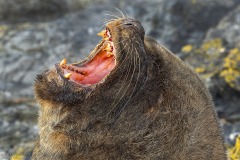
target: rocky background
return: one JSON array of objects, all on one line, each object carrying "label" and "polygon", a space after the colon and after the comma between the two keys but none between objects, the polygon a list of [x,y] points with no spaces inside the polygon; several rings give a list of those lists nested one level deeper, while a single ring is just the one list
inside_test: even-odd
[{"label": "rocky background", "polygon": [[234,144],[236,135],[240,134],[240,0],[149,0],[120,1],[118,0],[0,0],[0,118],[0,159],[24,159],[23,155],[30,155],[38,130],[36,123],[38,106],[34,99],[32,87],[36,75],[46,69],[61,61],[64,57],[68,57],[69,62],[76,62],[76,59],[81,60],[92,50],[101,38],[97,37],[97,33],[103,29],[106,21],[120,15],[119,8],[126,16],[135,18],[142,22],[147,35],[153,37],[172,51],[196,70],[209,88],[212,94],[221,123],[223,127],[226,145],[230,146]]}]

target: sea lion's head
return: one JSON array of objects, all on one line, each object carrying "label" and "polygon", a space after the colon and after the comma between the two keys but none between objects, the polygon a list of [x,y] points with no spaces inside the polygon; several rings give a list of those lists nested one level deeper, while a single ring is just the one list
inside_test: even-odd
[{"label": "sea lion's head", "polygon": [[[108,23],[105,30],[98,34],[104,38],[84,61],[79,63],[67,64],[66,59],[55,65],[53,69],[48,70],[37,77],[35,85],[36,98],[41,104],[39,119],[39,141],[33,155],[37,159],[188,159],[208,159],[209,155],[218,159],[224,159],[217,156],[224,157],[224,151],[219,130],[213,112],[210,98],[198,76],[166,49],[150,38],[144,37],[144,29],[138,21],[127,18],[121,18]],[[203,150],[203,146],[208,148]]]},{"label": "sea lion's head", "polygon": [[[140,22],[129,18],[121,18],[107,23],[105,30],[101,31],[98,35],[103,37],[102,41],[99,43],[86,59],[78,63],[67,64],[67,60],[65,59],[55,65],[55,67],[37,76],[35,86],[36,98],[41,101],[51,101],[55,103],[64,103],[73,104],[81,102],[87,99],[95,90],[99,89],[102,93],[108,90],[112,87],[117,91],[124,85],[128,85],[130,83],[136,83],[136,77],[139,76],[141,67],[140,63],[144,58],[145,51],[144,50],[144,30]],[[111,90],[109,93],[115,94]],[[127,80],[126,84],[122,83]],[[128,89],[132,88],[131,85]]]}]

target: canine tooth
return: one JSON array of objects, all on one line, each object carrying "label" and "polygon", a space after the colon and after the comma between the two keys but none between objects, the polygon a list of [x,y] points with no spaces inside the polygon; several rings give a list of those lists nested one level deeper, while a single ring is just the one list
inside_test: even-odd
[{"label": "canine tooth", "polygon": [[112,52],[107,52],[107,56],[108,58],[114,55]]},{"label": "canine tooth", "polygon": [[104,49],[106,51],[111,52],[112,51],[111,46],[107,45]]},{"label": "canine tooth", "polygon": [[112,50],[112,48],[107,46],[105,49],[106,51],[111,52]]},{"label": "canine tooth", "polygon": [[110,41],[111,38],[107,37],[104,37],[105,42],[106,41]]},{"label": "canine tooth", "polygon": [[102,30],[102,31],[97,34],[97,35],[102,37],[106,37],[106,30]]},{"label": "canine tooth", "polygon": [[67,59],[65,58],[60,62],[60,66],[65,66],[67,62]]},{"label": "canine tooth", "polygon": [[106,51],[111,52],[112,52],[113,49],[110,43],[108,43],[105,48]]},{"label": "canine tooth", "polygon": [[67,79],[69,79],[71,77],[72,73],[67,73],[63,76]]}]

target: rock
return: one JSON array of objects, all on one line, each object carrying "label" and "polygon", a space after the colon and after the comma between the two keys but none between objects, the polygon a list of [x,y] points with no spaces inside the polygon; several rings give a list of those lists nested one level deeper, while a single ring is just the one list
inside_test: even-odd
[{"label": "rock", "polygon": [[66,6],[66,2],[63,0],[16,0],[12,0],[4,1],[6,0],[1,0],[0,3],[0,19],[3,20],[12,20],[21,17],[27,17],[32,19],[36,17],[47,16],[53,16],[61,14],[67,10]]},{"label": "rock", "polygon": [[100,1],[102,0],[6,0],[0,0],[0,20],[14,22],[30,21],[43,20],[50,20],[57,17],[61,16],[69,12],[71,12],[82,9],[88,5],[89,4]]},{"label": "rock", "polygon": [[207,32],[205,41],[206,40],[207,40],[215,38],[220,38],[224,40],[228,48],[229,47],[236,47],[240,48],[240,5],[238,5],[238,7],[233,11],[226,15],[219,23],[215,28],[212,28]]},{"label": "rock", "polygon": [[[30,142],[34,143],[37,136],[38,130],[36,125],[37,119],[37,110],[38,110],[34,101],[30,99],[10,99],[3,101],[0,105],[0,118],[1,116],[0,123],[0,150],[6,151],[9,154],[15,152],[16,148],[20,145],[24,145],[29,143]],[[28,147],[31,148],[32,150],[33,144],[32,147]]]},{"label": "rock", "polygon": [[[221,39],[224,43],[224,47],[226,50],[225,57],[221,58],[223,64],[222,66],[218,64],[217,66],[220,70],[219,76],[212,77],[213,84],[210,88],[214,97],[215,102],[217,107],[221,108],[222,112],[220,114],[224,115],[228,122],[235,122],[240,121],[239,112],[240,114],[240,93],[239,95],[240,89],[240,74],[234,76],[237,76],[232,78],[229,71],[233,70],[239,72],[240,72],[240,14],[240,4],[233,11],[228,14],[224,16],[217,26],[209,30],[206,35],[205,42],[215,38]],[[228,80],[229,77],[232,80]],[[236,65],[233,64],[236,63]]]},{"label": "rock", "polygon": [[206,33],[206,37],[201,44],[187,45],[181,50],[186,53],[183,56],[185,61],[198,71],[200,75],[207,85],[210,90],[213,97],[214,101],[218,114],[218,116],[228,123],[223,125],[225,139],[227,143],[232,144],[235,142],[235,138],[233,138],[233,134],[235,135],[239,134],[240,128],[239,124],[240,120],[240,107],[239,109],[240,103],[240,74],[232,74],[235,73],[240,73],[240,30],[240,4],[236,8],[224,16],[216,26],[209,29]]},{"label": "rock", "polygon": [[0,148],[0,159],[3,160],[8,160],[10,156],[4,151],[3,152]]},{"label": "rock", "polygon": [[131,4],[127,7],[126,7],[129,11],[132,6],[132,10],[135,11],[134,16],[139,19],[143,24],[148,25],[146,33],[151,36],[157,39],[162,43],[169,47],[173,52],[179,52],[181,47],[185,44],[200,44],[204,37],[207,30],[211,27],[216,26],[221,19],[237,5],[240,1],[238,0],[231,0],[227,1],[223,0],[200,0],[202,1],[194,0],[173,0],[171,1],[145,1],[141,3],[131,6]]},{"label": "rock", "polygon": [[225,123],[222,125],[224,126],[222,126],[225,133],[225,139],[226,143],[233,146],[235,143],[236,138],[239,134],[240,136],[240,124],[239,122],[234,124]]},{"label": "rock", "polygon": [[225,57],[224,57],[222,69],[220,76],[225,80],[225,84],[227,84],[232,88],[238,91],[240,91],[240,5],[238,5],[238,7],[223,18],[215,28],[212,28],[207,32],[206,37],[204,41],[208,41],[208,40],[216,38],[221,39],[224,43],[224,48],[225,48],[227,52]]}]

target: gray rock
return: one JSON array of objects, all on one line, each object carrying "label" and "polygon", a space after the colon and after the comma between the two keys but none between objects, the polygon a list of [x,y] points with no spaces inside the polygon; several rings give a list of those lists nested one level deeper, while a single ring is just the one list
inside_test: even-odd
[{"label": "gray rock", "polygon": [[[239,91],[233,89],[228,86],[223,80],[216,76],[211,79],[212,84],[210,87],[211,92],[214,98],[215,103],[219,111],[220,116],[225,118],[228,122],[234,123],[238,121],[240,121],[240,115],[239,117],[240,109],[240,96]],[[239,5],[231,12],[223,17],[216,27],[210,28],[208,32],[206,33],[206,37],[203,41],[207,41],[212,39],[219,38],[224,42],[224,47],[228,49],[237,47],[240,48],[240,2]]]},{"label": "gray rock", "polygon": [[0,159],[3,160],[8,160],[9,159],[9,155],[4,151],[3,152],[0,148]]},{"label": "gray rock", "polygon": [[37,128],[36,124],[37,118],[37,108],[32,105],[26,104],[20,104],[16,103],[15,105],[10,105],[6,103],[3,103],[3,105],[0,105],[0,109],[1,113],[0,114],[1,118],[0,123],[0,150],[2,150],[8,154],[6,155],[9,155],[17,150],[17,148],[23,145],[24,144],[29,144],[30,142],[31,146],[30,149],[27,151],[31,151],[33,146],[34,146],[35,140],[37,136]]},{"label": "gray rock", "polygon": [[[156,10],[151,19],[152,23],[151,25],[152,31],[149,32],[149,35],[157,39],[167,45],[171,50],[175,52],[179,52],[182,46],[186,44],[200,44],[204,37],[207,30],[211,27],[213,27],[218,24],[222,17],[232,10],[240,1],[232,0],[224,1],[226,0],[203,0],[199,1],[193,0],[175,0],[171,1],[164,1],[158,5]],[[147,4],[142,6],[143,9]]]},{"label": "gray rock", "polygon": [[71,12],[82,9],[88,5],[93,3],[96,2],[100,2],[104,0],[0,0],[0,20],[14,22],[29,21],[29,20],[33,21],[40,20],[50,20],[57,17],[61,16],[69,12]]},{"label": "gray rock", "polygon": [[223,18],[215,28],[211,28],[207,33],[205,41],[206,40],[207,40],[215,38],[220,38],[224,40],[228,48],[229,47],[236,47],[240,48],[240,5],[238,5],[238,7],[232,12],[231,12]]},{"label": "gray rock", "polygon": [[239,134],[240,136],[240,124],[239,122],[234,124],[229,124],[227,123],[223,124],[223,128],[225,135],[225,140],[227,144],[234,145],[235,143],[236,138]]}]

